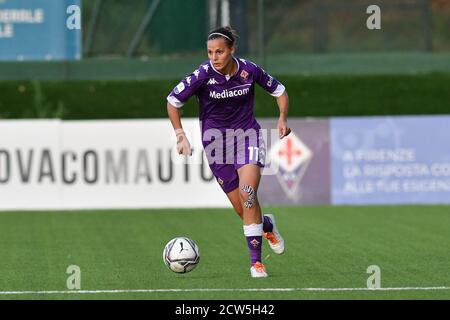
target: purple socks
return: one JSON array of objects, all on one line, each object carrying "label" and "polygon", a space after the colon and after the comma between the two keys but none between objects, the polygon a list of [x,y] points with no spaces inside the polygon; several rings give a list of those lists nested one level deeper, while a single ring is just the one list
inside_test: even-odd
[{"label": "purple socks", "polygon": [[261,252],[262,236],[249,236],[251,237],[246,237],[247,243],[249,249],[251,265],[252,265],[257,262],[261,262]]},{"label": "purple socks", "polygon": [[257,262],[261,262],[262,237],[263,229],[263,223],[259,224],[244,225],[243,227],[249,251],[251,264],[252,265]]}]

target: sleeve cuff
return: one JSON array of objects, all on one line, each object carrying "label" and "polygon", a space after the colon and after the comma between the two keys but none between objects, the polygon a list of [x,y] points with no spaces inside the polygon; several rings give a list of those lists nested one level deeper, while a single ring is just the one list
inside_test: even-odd
[{"label": "sleeve cuff", "polygon": [[176,98],[171,95],[170,94],[167,98],[167,101],[172,105],[177,108],[181,108],[184,104],[184,103],[180,101]]},{"label": "sleeve cuff", "polygon": [[278,84],[278,85],[274,92],[270,93],[270,95],[274,97],[278,97],[282,95],[285,91],[285,89],[284,85],[280,84]]}]

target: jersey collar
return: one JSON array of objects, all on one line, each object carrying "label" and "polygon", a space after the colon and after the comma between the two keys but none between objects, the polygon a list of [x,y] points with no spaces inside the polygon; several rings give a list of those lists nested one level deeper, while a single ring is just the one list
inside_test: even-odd
[{"label": "jersey collar", "polygon": [[236,72],[235,74],[230,76],[228,75],[224,75],[215,69],[210,60],[209,63],[212,69],[217,73],[223,77],[228,81],[229,80],[239,72],[240,66],[238,59],[236,59],[233,55],[232,59],[237,63],[237,67]]}]

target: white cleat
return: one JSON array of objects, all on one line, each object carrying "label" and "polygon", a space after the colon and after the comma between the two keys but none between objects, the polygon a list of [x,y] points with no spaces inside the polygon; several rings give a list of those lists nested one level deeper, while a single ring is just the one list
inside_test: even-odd
[{"label": "white cleat", "polygon": [[279,232],[277,228],[274,216],[271,214],[264,214],[264,216],[266,216],[270,219],[273,226],[273,228],[272,232],[266,232],[268,233],[263,232],[263,237],[265,237],[268,241],[271,248],[276,254],[280,254],[284,253],[285,248],[284,241]]},{"label": "white cleat", "polygon": [[250,269],[251,275],[254,278],[268,277],[265,267],[261,262],[256,262],[256,263],[252,265]]}]

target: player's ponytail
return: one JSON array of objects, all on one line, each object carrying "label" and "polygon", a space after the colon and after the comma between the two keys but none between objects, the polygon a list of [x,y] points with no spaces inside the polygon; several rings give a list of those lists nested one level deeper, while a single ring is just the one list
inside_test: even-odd
[{"label": "player's ponytail", "polygon": [[213,30],[209,32],[208,36],[208,40],[212,40],[220,38],[223,38],[226,42],[230,48],[234,46],[238,37],[238,33],[229,26],[225,26],[227,27],[221,27]]}]

